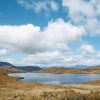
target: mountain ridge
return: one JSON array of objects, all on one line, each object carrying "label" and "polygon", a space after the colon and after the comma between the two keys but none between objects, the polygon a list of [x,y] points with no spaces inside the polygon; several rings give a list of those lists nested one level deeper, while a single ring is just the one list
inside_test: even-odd
[{"label": "mountain ridge", "polygon": [[43,69],[37,66],[15,66],[10,63],[6,62],[0,62],[0,69],[4,69],[13,70],[18,70],[31,71],[41,70]]},{"label": "mountain ridge", "polygon": [[[36,66],[15,66],[7,62],[0,62],[0,69],[3,69],[16,70],[31,71],[35,72],[36,70],[36,72],[51,73],[98,73],[96,74],[100,73],[100,66],[94,66],[87,68],[82,68],[81,65],[80,66],[79,64],[77,68],[77,66],[73,67],[52,67],[43,69],[43,68]],[[81,67],[80,69],[79,66]]]}]

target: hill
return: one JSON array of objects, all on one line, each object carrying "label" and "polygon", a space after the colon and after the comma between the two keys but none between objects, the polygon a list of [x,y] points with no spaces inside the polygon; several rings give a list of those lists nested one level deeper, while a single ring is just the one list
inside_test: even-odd
[{"label": "hill", "polygon": [[15,66],[7,62],[0,62],[0,69],[13,70],[17,70],[28,71],[32,71],[41,70],[43,69],[37,66]]},{"label": "hill", "polygon": [[79,74],[100,74],[100,66],[95,66],[97,67],[86,68],[86,69],[72,68],[62,68],[64,67],[59,68],[55,67],[51,68],[49,68],[42,70],[36,71],[36,72],[49,73],[59,73],[57,74],[66,73]]},{"label": "hill", "polygon": [[21,70],[28,71],[34,71],[41,70],[43,69],[37,66],[17,66],[16,68]]},{"label": "hill", "polygon": [[0,62],[0,69],[16,69],[15,66],[12,65],[12,64],[5,62]]},{"label": "hill", "polygon": [[97,66],[88,68],[86,69],[93,70],[100,70],[100,66]]},{"label": "hill", "polygon": [[36,72],[49,73],[60,73],[58,74],[63,73],[76,73],[81,71],[81,69],[75,68],[65,68],[63,67],[59,68],[55,67],[51,67],[53,68],[49,68],[42,70]]},{"label": "hill", "polygon": [[74,68],[85,69],[90,67],[91,66],[81,65],[76,65],[68,67],[70,68]]}]

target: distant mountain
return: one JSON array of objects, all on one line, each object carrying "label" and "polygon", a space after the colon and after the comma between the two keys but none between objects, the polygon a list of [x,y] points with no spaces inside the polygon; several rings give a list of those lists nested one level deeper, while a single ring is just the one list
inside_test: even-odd
[{"label": "distant mountain", "polygon": [[100,66],[97,66],[88,68],[86,69],[90,70],[100,70]]},{"label": "distant mountain", "polygon": [[100,66],[94,66],[96,67],[83,68],[85,69],[79,68],[71,68],[59,67],[61,68],[57,67],[53,67],[41,70],[35,72],[44,73],[57,73],[62,74],[66,73],[77,74],[100,74]]},{"label": "distant mountain", "polygon": [[85,69],[90,67],[91,66],[81,65],[73,65],[75,66],[70,66],[70,68],[74,68]]},{"label": "distant mountain", "polygon": [[48,73],[60,73],[58,74],[63,73],[76,73],[81,72],[81,69],[75,68],[71,68],[59,67],[61,68],[56,67],[53,67],[49,68],[37,71],[35,72]]},{"label": "distant mountain", "polygon": [[92,67],[83,65],[78,65],[72,66],[65,68],[67,67],[56,67],[44,68],[46,67],[42,68],[37,66],[15,66],[7,62],[0,62],[0,69],[14,70],[23,71],[34,71],[38,72],[53,73],[100,73],[100,66],[96,66]]},{"label": "distant mountain", "polygon": [[34,71],[41,70],[43,69],[37,66],[17,66],[16,68],[21,70],[28,71]]},{"label": "distant mountain", "polygon": [[90,68],[92,66],[80,65],[75,65],[71,66],[65,66],[63,67],[59,66],[55,67],[57,66],[49,67],[42,67],[43,69],[52,68],[69,68],[67,69],[71,68],[75,68],[82,69]]},{"label": "distant mountain", "polygon": [[37,66],[15,66],[7,62],[0,62],[0,69],[5,69],[9,70],[7,69],[12,70],[17,70],[30,71],[42,70],[43,69]]},{"label": "distant mountain", "polygon": [[15,69],[15,65],[14,67],[12,64],[5,62],[0,62],[0,69]]}]

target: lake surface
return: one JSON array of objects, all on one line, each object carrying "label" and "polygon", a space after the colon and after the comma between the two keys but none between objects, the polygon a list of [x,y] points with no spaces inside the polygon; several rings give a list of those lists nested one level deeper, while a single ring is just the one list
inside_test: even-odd
[{"label": "lake surface", "polygon": [[22,77],[24,78],[20,80],[24,82],[34,82],[48,84],[58,85],[69,84],[77,84],[83,82],[85,82],[93,80],[100,79],[100,74],[59,74],[45,73],[12,73],[7,75],[10,75],[8,76],[18,77]]}]

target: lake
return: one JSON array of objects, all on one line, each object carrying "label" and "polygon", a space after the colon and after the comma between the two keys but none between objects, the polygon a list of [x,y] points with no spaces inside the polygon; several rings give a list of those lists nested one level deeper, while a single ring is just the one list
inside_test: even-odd
[{"label": "lake", "polygon": [[48,84],[58,85],[69,84],[77,84],[83,82],[85,82],[93,80],[100,79],[100,74],[59,74],[45,73],[12,73],[7,75],[10,75],[8,76],[18,77],[22,77],[24,78],[20,80],[24,82],[34,82]]}]

